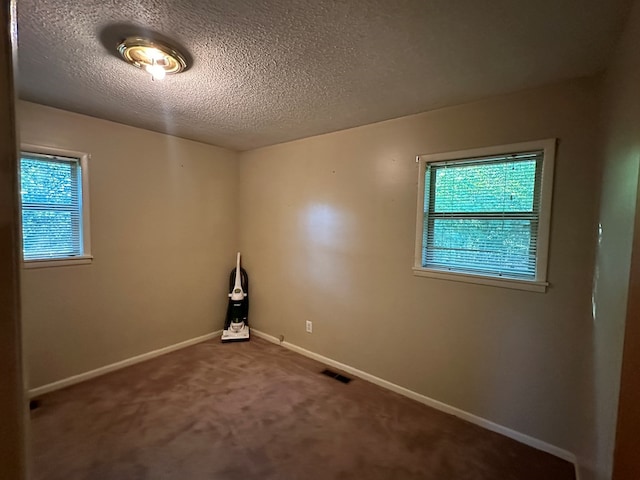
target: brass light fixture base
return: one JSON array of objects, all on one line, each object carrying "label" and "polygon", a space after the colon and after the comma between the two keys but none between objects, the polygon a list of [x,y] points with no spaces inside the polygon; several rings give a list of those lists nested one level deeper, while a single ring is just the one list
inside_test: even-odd
[{"label": "brass light fixture base", "polygon": [[160,42],[140,37],[129,37],[118,44],[117,49],[122,58],[128,63],[138,68],[145,70],[152,75],[153,79],[162,79],[167,74],[175,74],[184,71],[188,66],[185,58],[180,52]]}]

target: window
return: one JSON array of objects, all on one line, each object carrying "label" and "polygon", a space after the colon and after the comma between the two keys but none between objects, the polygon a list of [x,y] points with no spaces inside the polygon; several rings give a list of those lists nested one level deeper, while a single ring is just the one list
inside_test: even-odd
[{"label": "window", "polygon": [[414,271],[416,275],[544,292],[547,286],[546,279],[547,256],[553,169],[556,141],[548,140],[474,150],[419,156],[420,170],[416,247]]},{"label": "window", "polygon": [[88,222],[89,211],[88,206],[87,154],[37,147],[23,146],[20,161],[20,177],[23,253],[25,267],[38,267],[91,262]]}]

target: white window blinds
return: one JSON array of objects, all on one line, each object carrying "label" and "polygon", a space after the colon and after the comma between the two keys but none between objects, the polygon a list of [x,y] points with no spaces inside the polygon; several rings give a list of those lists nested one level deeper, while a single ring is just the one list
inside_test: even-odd
[{"label": "white window blinds", "polygon": [[82,200],[82,172],[80,159],[48,155],[22,153],[20,162],[23,250],[25,260],[62,258],[66,258],[83,255]]},{"label": "white window blinds", "polygon": [[425,169],[422,253],[422,267],[433,269],[515,279],[532,280],[536,279],[536,265],[538,249],[543,151],[533,151],[524,153],[428,163]]}]

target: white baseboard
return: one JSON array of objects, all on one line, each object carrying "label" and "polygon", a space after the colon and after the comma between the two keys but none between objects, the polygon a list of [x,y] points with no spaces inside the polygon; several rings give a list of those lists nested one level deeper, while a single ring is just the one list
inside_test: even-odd
[{"label": "white baseboard", "polygon": [[31,398],[60,389],[94,378],[156,357],[174,351],[197,344],[216,337],[222,335],[222,330],[214,332],[155,350],[133,357],[86,372],[35,388],[28,391],[29,398]]},{"label": "white baseboard", "polygon": [[338,369],[419,402],[442,412],[450,414],[494,432],[498,433],[524,444],[548,453],[572,463],[576,468],[576,478],[578,478],[577,458],[574,454],[566,450],[530,436],[516,431],[465,411],[415,392],[350,366],[313,352],[285,341],[281,342],[278,338],[252,328],[251,333],[258,337],[279,345],[302,355]]}]

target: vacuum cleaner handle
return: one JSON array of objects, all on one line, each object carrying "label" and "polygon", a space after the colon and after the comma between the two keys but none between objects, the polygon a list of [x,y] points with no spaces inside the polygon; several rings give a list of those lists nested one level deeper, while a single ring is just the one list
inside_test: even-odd
[{"label": "vacuum cleaner handle", "polygon": [[233,300],[243,300],[248,294],[243,290],[241,278],[240,257],[241,255],[239,251],[237,254],[237,263],[235,271],[235,283],[232,291],[228,296]]}]

